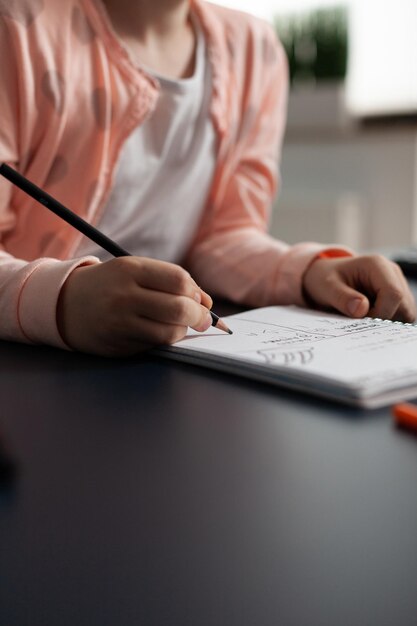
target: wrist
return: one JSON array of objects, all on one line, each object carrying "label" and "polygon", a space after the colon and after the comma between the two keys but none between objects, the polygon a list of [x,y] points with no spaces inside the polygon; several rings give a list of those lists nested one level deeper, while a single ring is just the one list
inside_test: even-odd
[{"label": "wrist", "polygon": [[302,295],[306,306],[312,308],[316,308],[317,304],[311,296],[306,284],[306,278],[313,265],[315,265],[317,261],[322,261],[353,257],[355,254],[347,249],[343,248],[337,248],[333,247],[331,248],[327,248],[322,250],[311,259],[304,272],[302,278]]}]

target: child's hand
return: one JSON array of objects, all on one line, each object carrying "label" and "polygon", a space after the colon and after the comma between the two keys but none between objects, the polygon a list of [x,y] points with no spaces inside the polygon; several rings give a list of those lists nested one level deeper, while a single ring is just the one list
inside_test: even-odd
[{"label": "child's hand", "polygon": [[209,311],[212,305],[211,297],[201,290],[186,271],[177,265],[147,258],[131,257],[122,257],[100,264],[81,267],[74,270],[63,285],[59,298],[57,310],[57,323],[62,337],[72,349],[109,356],[119,356],[133,354],[154,345],[174,343],[185,335],[189,326],[201,332],[210,327],[212,321]]},{"label": "child's hand", "polygon": [[332,308],[351,317],[360,318],[367,316],[410,322],[415,321],[417,313],[415,301],[404,276],[398,265],[379,255],[362,256],[327,259],[317,259],[312,263],[304,275],[303,286],[306,298],[319,308]]}]

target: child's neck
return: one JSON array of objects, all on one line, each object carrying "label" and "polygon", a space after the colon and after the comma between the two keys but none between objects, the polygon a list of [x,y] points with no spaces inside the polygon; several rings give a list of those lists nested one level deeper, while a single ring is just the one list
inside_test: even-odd
[{"label": "child's neck", "polygon": [[172,78],[185,78],[192,75],[194,68],[195,35],[189,19],[190,0],[145,0],[133,2],[131,0],[103,0],[116,32],[129,50],[134,60],[140,63],[159,74]]}]

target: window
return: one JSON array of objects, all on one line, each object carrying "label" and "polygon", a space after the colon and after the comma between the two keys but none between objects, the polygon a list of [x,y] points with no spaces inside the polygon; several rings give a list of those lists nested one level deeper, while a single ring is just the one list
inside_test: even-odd
[{"label": "window", "polygon": [[220,4],[249,12],[271,21],[277,15],[329,6],[346,5],[349,9],[349,56],[347,86],[347,104],[352,113],[360,116],[417,113],[417,38],[415,34],[415,27],[417,23],[417,0],[347,0],[340,2],[336,0],[256,0],[217,0]]}]

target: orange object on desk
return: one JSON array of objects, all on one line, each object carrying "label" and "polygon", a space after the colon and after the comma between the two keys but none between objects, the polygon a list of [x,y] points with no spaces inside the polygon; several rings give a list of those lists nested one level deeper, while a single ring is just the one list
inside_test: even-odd
[{"label": "orange object on desk", "polygon": [[394,406],[392,410],[396,425],[404,428],[411,429],[417,431],[417,406],[412,404],[402,403]]}]

